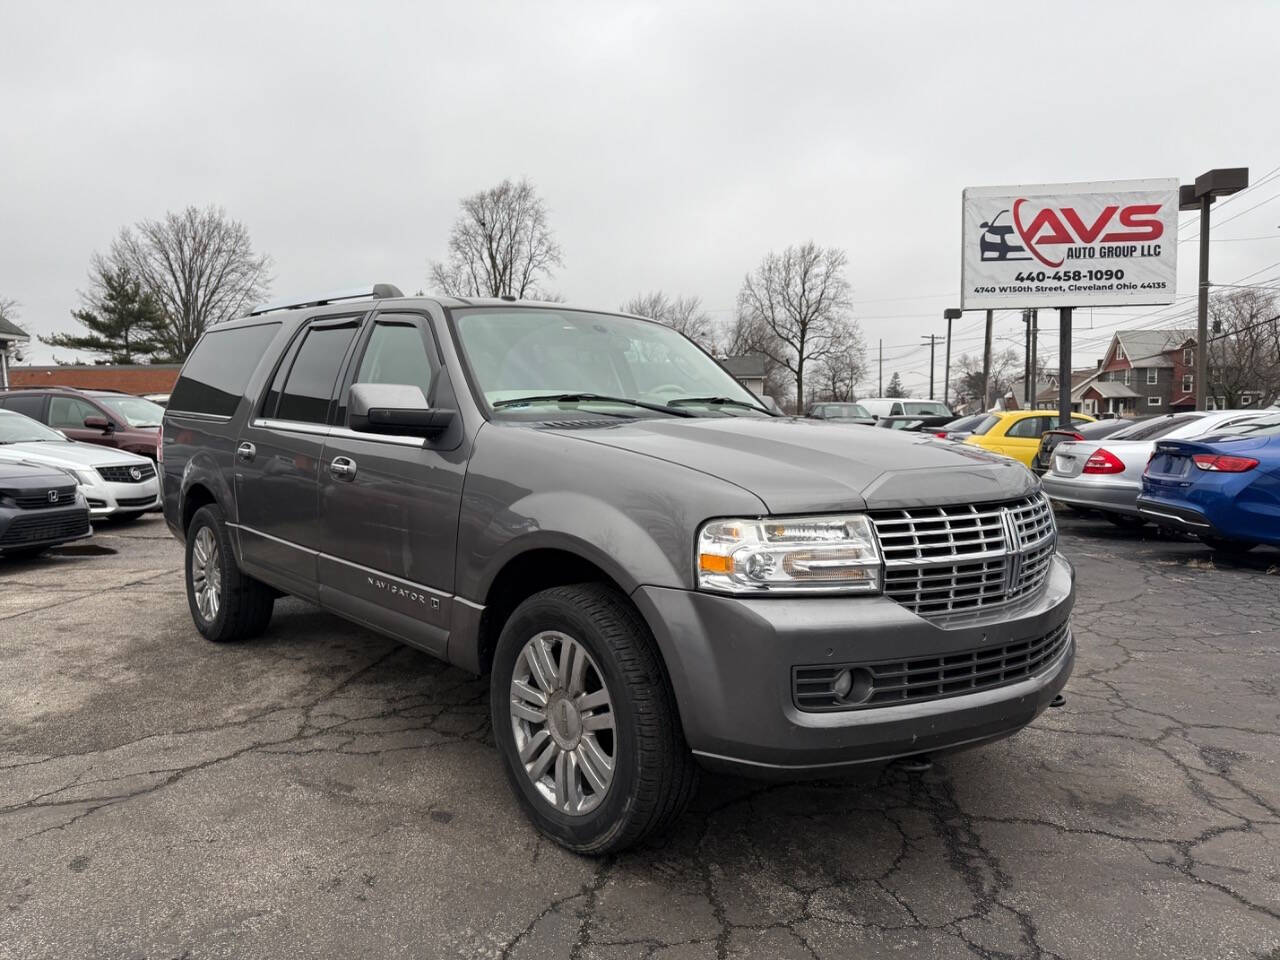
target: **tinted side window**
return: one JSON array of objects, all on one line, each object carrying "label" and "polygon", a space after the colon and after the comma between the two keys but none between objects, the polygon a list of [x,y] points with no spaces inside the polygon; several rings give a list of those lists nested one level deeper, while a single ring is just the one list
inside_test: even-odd
[{"label": "tinted side window", "polygon": [[4,408],[37,420],[42,420],[44,397],[39,395],[14,395],[4,398],[1,402]]},{"label": "tinted side window", "polygon": [[56,429],[71,428],[83,428],[85,418],[104,416],[99,410],[90,404],[75,397],[56,396],[50,398],[48,425]]},{"label": "tinted side window", "polygon": [[275,413],[277,419],[316,423],[325,423],[340,368],[357,328],[353,322],[342,326],[332,327],[314,327],[308,331],[287,376]]},{"label": "tinted side window", "polygon": [[1006,436],[1016,438],[1032,439],[1039,438],[1047,427],[1048,418],[1039,416],[1023,418],[1011,426],[1006,432]]},{"label": "tinted side window", "polygon": [[422,332],[416,323],[406,320],[378,320],[371,333],[355,381],[359,383],[406,384],[419,386],[425,398],[429,398],[433,374],[433,368]]},{"label": "tinted side window", "polygon": [[981,436],[986,434],[999,422],[1000,418],[994,415],[988,415],[983,418],[973,427],[972,432],[974,435]]},{"label": "tinted side window", "polygon": [[278,322],[226,330],[214,330],[205,335],[187,361],[173,390],[168,406],[168,410],[191,412],[230,417],[234,412],[251,375],[281,326]]}]

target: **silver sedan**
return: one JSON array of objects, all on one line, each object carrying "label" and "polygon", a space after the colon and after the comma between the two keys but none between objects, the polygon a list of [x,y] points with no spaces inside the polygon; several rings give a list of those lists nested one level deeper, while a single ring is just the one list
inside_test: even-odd
[{"label": "silver sedan", "polygon": [[1147,521],[1138,514],[1136,501],[1142,487],[1142,476],[1157,439],[1189,439],[1205,436],[1229,425],[1254,418],[1262,414],[1260,410],[1234,410],[1176,413],[1141,422],[1112,436],[1100,440],[1063,442],[1054,449],[1051,469],[1042,478],[1043,489],[1055,501],[1077,509],[1101,511],[1105,517],[1120,526],[1140,526]]}]

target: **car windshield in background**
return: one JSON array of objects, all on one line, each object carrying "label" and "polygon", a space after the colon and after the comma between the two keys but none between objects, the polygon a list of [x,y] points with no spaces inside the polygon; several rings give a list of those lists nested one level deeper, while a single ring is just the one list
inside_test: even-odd
[{"label": "car windshield in background", "polygon": [[94,398],[123,419],[131,427],[160,427],[165,408],[153,402],[140,397],[122,396],[99,396]]},{"label": "car windshield in background", "polygon": [[859,404],[851,403],[832,403],[823,405],[823,419],[852,419],[857,418],[870,419],[870,413]]},{"label": "car windshield in background", "polygon": [[49,428],[26,416],[13,412],[0,410],[0,444],[51,441],[66,442],[65,436],[58,432]]},{"label": "car windshield in background", "polygon": [[452,312],[461,346],[476,385],[489,405],[510,412],[569,403],[575,406],[622,407],[634,413],[652,406],[686,415],[772,416],[757,399],[692,342],[671,329],[647,320],[553,308],[456,308]]},{"label": "car windshield in background", "polygon": [[1137,424],[1120,431],[1113,435],[1113,439],[1120,440],[1142,441],[1158,439],[1201,418],[1194,414],[1169,416],[1148,422]]},{"label": "car windshield in background", "polygon": [[903,401],[904,415],[913,416],[950,416],[951,412],[945,405],[939,402],[923,401]]}]

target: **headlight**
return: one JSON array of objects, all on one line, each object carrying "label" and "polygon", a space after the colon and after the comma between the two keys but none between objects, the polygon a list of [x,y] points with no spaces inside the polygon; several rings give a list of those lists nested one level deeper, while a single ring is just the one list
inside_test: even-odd
[{"label": "headlight", "polygon": [[696,564],[697,583],[700,588],[730,593],[779,592],[875,593],[881,590],[882,562],[871,523],[864,514],[813,517],[717,520],[705,524],[699,531]]}]

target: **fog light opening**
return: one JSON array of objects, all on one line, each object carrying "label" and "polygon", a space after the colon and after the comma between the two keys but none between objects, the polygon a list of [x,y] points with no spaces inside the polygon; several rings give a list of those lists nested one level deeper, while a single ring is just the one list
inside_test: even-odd
[{"label": "fog light opening", "polygon": [[833,681],[833,694],[839,702],[846,704],[861,704],[870,699],[874,689],[874,679],[869,670],[860,667],[843,669],[835,677]]}]

